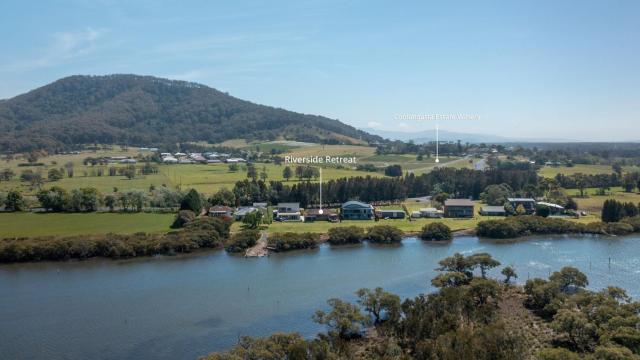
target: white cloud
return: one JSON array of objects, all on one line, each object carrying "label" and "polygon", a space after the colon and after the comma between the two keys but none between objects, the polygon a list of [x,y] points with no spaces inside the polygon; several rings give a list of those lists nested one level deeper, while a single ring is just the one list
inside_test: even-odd
[{"label": "white cloud", "polygon": [[382,124],[378,122],[374,121],[371,121],[367,123],[367,127],[376,129],[377,128],[381,128],[382,126]]},{"label": "white cloud", "polygon": [[6,71],[26,71],[59,65],[88,55],[94,52],[98,46],[98,41],[108,31],[105,29],[95,29],[88,26],[86,29],[75,32],[66,32],[54,33],[49,44],[43,54],[29,60],[17,61],[2,68]]}]

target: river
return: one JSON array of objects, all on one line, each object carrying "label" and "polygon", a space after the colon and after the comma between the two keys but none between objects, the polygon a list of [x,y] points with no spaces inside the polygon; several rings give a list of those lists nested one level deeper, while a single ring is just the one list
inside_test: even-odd
[{"label": "river", "polygon": [[[325,300],[332,297],[352,299],[357,288],[381,286],[404,297],[430,291],[429,281],[434,275],[438,260],[455,253],[489,252],[504,265],[513,265],[519,275],[518,282],[524,282],[529,277],[547,277],[549,272],[567,265],[576,266],[588,274],[591,288],[597,289],[612,284],[623,287],[636,299],[640,293],[640,237],[566,237],[535,238],[505,243],[460,236],[448,243],[427,243],[409,237],[399,246],[362,245],[337,248],[326,245],[314,250],[271,255],[267,258],[244,258],[229,255],[221,251],[174,257],[160,257],[119,261],[97,260],[60,263],[17,264],[0,266],[0,354],[7,359],[191,359],[232,346],[241,335],[264,335],[277,331],[296,331],[311,337],[321,329],[310,320],[314,310],[325,307]],[[497,269],[491,276],[500,276]]]}]

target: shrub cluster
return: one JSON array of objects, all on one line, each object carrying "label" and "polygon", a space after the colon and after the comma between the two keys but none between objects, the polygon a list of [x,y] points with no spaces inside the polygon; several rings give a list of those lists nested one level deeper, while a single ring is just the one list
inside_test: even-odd
[{"label": "shrub cluster", "polygon": [[625,235],[640,230],[640,219],[636,218],[629,218],[622,222],[616,223],[596,222],[585,224],[554,218],[547,218],[536,216],[519,216],[498,220],[492,220],[482,221],[478,223],[476,231],[479,236],[484,237],[500,239],[513,238],[530,235],[539,234],[593,234],[616,235]]},{"label": "shrub cluster", "polygon": [[329,237],[328,242],[333,245],[352,244],[358,243],[362,242],[365,238],[365,233],[363,228],[356,226],[349,226],[345,227],[336,227],[329,229],[328,233]]},{"label": "shrub cluster", "polygon": [[438,222],[434,222],[423,226],[422,230],[419,237],[423,240],[447,241],[452,239],[452,233],[450,228],[446,225],[442,223]]},{"label": "shrub cluster", "polygon": [[280,252],[292,250],[302,249],[317,248],[320,238],[319,234],[306,232],[307,233],[295,233],[287,232],[285,233],[274,233],[269,235],[268,246],[276,252]]},{"label": "shrub cluster", "polygon": [[255,246],[260,236],[260,232],[258,230],[250,229],[244,229],[233,235],[225,244],[225,249],[227,252],[234,253],[242,252],[246,250],[251,247]]},{"label": "shrub cluster", "polygon": [[367,233],[367,237],[369,241],[373,243],[388,244],[397,243],[401,242],[403,236],[403,232],[399,229],[393,226],[387,225],[378,225],[370,228]]}]

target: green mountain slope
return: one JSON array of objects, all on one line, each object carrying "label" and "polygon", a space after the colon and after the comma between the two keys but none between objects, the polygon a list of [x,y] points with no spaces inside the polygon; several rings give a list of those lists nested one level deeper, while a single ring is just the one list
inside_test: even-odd
[{"label": "green mountain slope", "polygon": [[229,139],[238,138],[267,140],[284,139],[313,142],[344,143],[380,141],[380,137],[372,135],[338,121],[319,116],[307,115],[244,101],[201,84],[135,75],[110,75],[106,76],[70,76],[11,99],[0,101],[0,151],[25,151],[44,148],[51,150],[70,148],[77,144],[106,143],[153,146],[186,141],[200,141],[219,142]]}]

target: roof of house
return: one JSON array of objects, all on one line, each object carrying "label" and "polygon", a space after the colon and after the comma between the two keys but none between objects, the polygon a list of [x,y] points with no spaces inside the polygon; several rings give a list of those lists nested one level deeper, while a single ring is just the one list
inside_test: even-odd
[{"label": "roof of house", "polygon": [[284,202],[282,203],[278,203],[277,207],[299,207],[300,205],[300,203],[298,202]]},{"label": "roof of house", "polygon": [[445,206],[474,206],[474,202],[468,199],[449,199],[445,201]]},{"label": "roof of house", "polygon": [[233,208],[226,206],[220,205],[216,205],[211,207],[210,207],[209,211],[212,212],[226,212],[233,211]]},{"label": "roof of house", "polygon": [[420,208],[419,212],[435,212],[439,211],[435,208],[432,207],[428,208]]},{"label": "roof of house", "polygon": [[236,210],[235,215],[245,215],[252,212],[258,211],[258,209],[254,207],[246,206],[242,207],[241,207]]},{"label": "roof of house", "polygon": [[305,215],[309,216],[328,215],[334,215],[335,213],[335,211],[331,209],[323,209],[322,208],[323,212],[322,214],[319,213],[320,209],[308,209],[305,211]]},{"label": "roof of house", "polygon": [[404,210],[400,209],[381,209],[380,212],[404,212]]},{"label": "roof of house", "polygon": [[253,205],[253,207],[259,207],[264,208],[268,207],[268,203],[264,202],[255,202],[251,205]]},{"label": "roof of house", "polygon": [[564,209],[564,207],[560,205],[554,203],[544,202],[538,202],[537,204],[545,206],[552,208],[560,209]]},{"label": "roof of house", "polygon": [[491,206],[487,205],[481,207],[481,211],[486,212],[505,212],[505,210],[503,206]]},{"label": "roof of house", "polygon": [[370,204],[354,200],[350,200],[352,201],[348,201],[342,204],[342,208],[349,207],[363,208],[367,208],[371,209],[374,207]]},{"label": "roof of house", "polygon": [[534,202],[536,201],[532,198],[508,198],[506,199],[510,202]]}]

